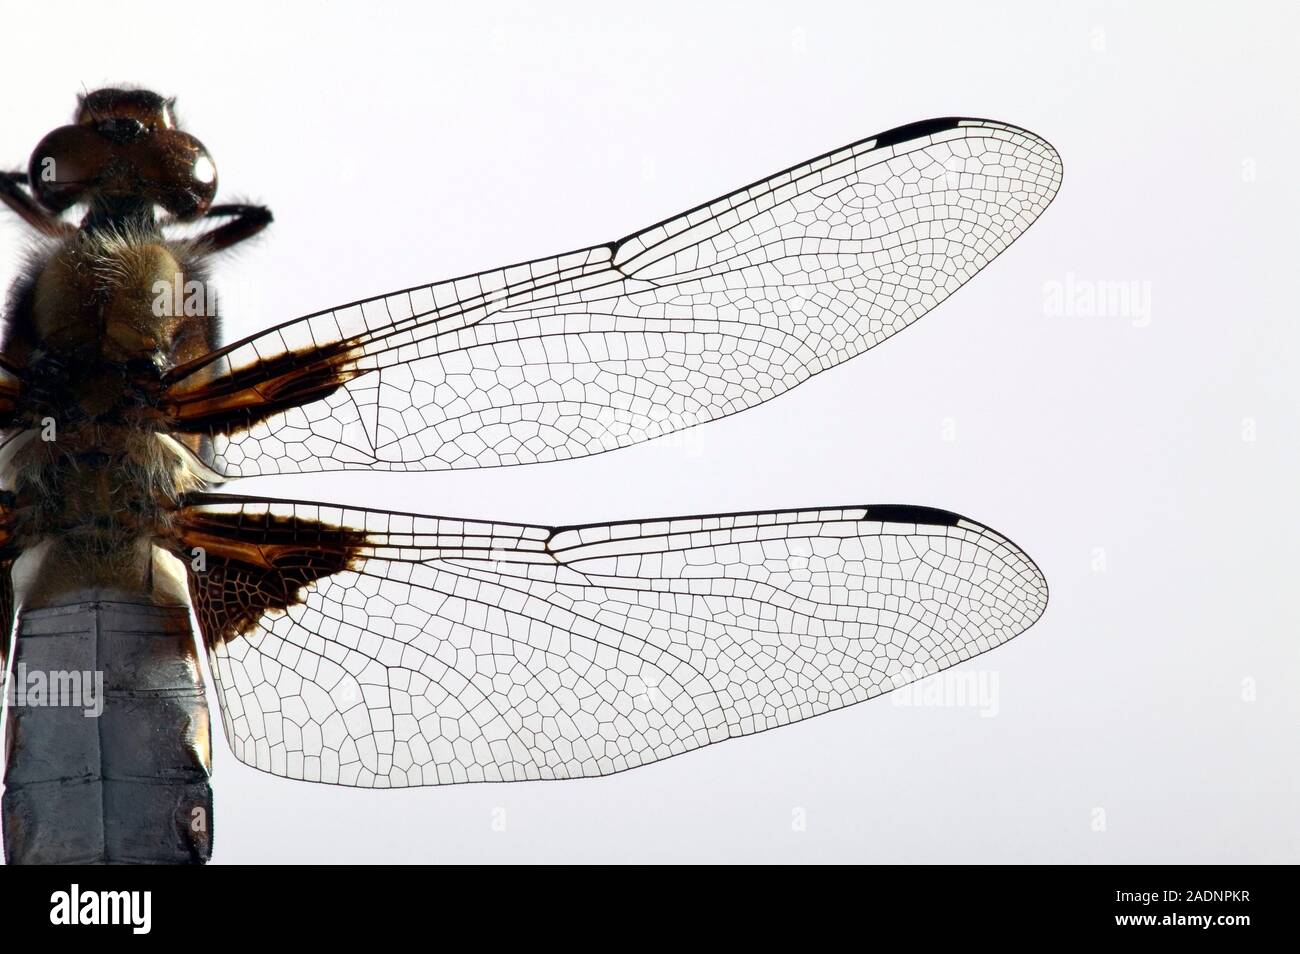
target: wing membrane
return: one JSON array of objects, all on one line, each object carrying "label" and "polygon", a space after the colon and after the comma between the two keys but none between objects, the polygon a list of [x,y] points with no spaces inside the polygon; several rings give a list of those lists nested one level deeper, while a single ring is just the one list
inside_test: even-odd
[{"label": "wing membrane", "polygon": [[1019,548],[993,530],[947,512],[914,507],[880,506],[706,516],[560,528],[469,521],[216,495],[186,510],[187,525],[220,522],[266,550],[244,563],[297,565],[287,542],[297,534],[310,552],[347,529],[349,564],[303,585],[296,597],[234,636],[223,614],[233,601],[204,596],[232,590],[191,578],[229,740],[239,760],[281,776],[355,786],[388,787],[605,775],[861,702],[998,646],[1033,625],[1045,608],[1048,593],[1041,572]]},{"label": "wing membrane", "polygon": [[509,465],[578,457],[620,447],[752,407],[889,338],[952,293],[1027,229],[1053,198],[1062,179],[1059,157],[1049,144],[1023,129],[983,120],[947,119],[914,124],[824,155],[614,243],[366,300],[303,318],[230,346],[175,374],[168,407],[176,429],[214,433],[217,470],[230,477],[337,469],[431,470]]}]

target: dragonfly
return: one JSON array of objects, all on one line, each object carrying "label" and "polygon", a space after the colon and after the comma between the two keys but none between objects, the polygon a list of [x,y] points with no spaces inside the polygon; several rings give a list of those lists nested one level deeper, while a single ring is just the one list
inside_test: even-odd
[{"label": "dragonfly", "polygon": [[72,124],[56,127],[34,149],[27,170],[0,174],[0,197],[36,240],[9,296],[0,354],[0,598],[7,709],[3,837],[9,863],[205,863],[212,853],[211,744],[205,680],[211,679],[232,754],[247,765],[290,779],[369,788],[601,777],[860,703],[998,647],[1036,623],[1049,600],[1043,572],[1007,535],[958,514],[925,506],[857,504],[552,526],[409,513],[228,493],[223,485],[240,477],[352,470],[415,472],[546,464],[610,451],[748,410],[885,341],[935,307],[999,255],[1043,213],[1062,183],[1059,153],[1041,137],[1006,122],[944,117],[898,127],[799,164],[612,242],[352,302],[222,345],[208,267],[273,221],[264,206],[217,203],[217,168],[203,143],[177,124],[172,99],[135,87],[81,94]]}]

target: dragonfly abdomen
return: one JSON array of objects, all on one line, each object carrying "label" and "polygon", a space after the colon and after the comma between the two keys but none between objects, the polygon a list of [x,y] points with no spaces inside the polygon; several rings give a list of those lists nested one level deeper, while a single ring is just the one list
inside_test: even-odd
[{"label": "dragonfly abdomen", "polygon": [[203,684],[187,606],[156,606],[150,596],[97,588],[69,595],[66,602],[20,611],[10,691],[9,742],[3,810],[5,853],[10,863],[202,863],[210,856],[212,831],[209,722]]}]

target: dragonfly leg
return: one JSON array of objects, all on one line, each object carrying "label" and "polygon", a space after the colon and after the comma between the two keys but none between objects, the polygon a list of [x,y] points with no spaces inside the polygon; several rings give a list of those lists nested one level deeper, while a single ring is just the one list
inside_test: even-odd
[{"label": "dragonfly leg", "polygon": [[68,237],[76,232],[76,226],[51,213],[37,202],[26,188],[29,182],[27,174],[22,172],[0,172],[0,201],[14,211],[29,225],[46,235],[57,238]]},{"label": "dragonfly leg", "polygon": [[210,207],[204,214],[204,218],[229,218],[230,220],[200,235],[197,240],[208,253],[225,250],[257,234],[274,219],[268,207],[248,204],[223,204]]}]

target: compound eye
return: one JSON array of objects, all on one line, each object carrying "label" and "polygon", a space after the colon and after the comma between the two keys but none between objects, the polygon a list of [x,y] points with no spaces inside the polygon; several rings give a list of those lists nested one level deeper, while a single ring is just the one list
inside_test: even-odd
[{"label": "compound eye", "polygon": [[111,142],[124,145],[135,141],[146,135],[148,130],[144,123],[137,119],[129,117],[111,117],[95,124],[96,130],[103,136]]},{"label": "compound eye", "polygon": [[177,129],[153,130],[134,118],[118,116],[83,124],[60,127],[45,137],[38,145],[29,164],[29,181],[34,195],[44,207],[58,214],[82,201],[134,199],[160,206],[170,215],[183,220],[199,217],[209,208],[217,190],[217,172],[210,155],[198,139]]},{"label": "compound eye", "polygon": [[101,125],[115,119],[129,119],[138,122],[142,128],[152,131],[175,127],[173,100],[167,99],[152,91],[136,89],[104,88],[80,97],[76,120],[78,124]]},{"label": "compound eye", "polygon": [[217,190],[217,171],[211,156],[197,138],[177,130],[169,130],[155,136],[156,164],[151,163],[147,178],[150,192],[154,200],[176,218],[184,220],[201,216],[210,206]]},{"label": "compound eye", "polygon": [[30,159],[28,172],[30,187],[36,199],[49,210],[60,213],[85,198],[88,191],[94,188],[111,156],[111,152],[104,140],[86,127],[76,126],[63,126],[50,133],[39,142]]}]

